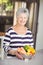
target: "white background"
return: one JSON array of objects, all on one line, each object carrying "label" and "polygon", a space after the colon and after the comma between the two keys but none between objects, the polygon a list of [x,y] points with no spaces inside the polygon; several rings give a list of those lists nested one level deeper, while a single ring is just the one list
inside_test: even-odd
[{"label": "white background", "polygon": [[43,0],[40,0],[40,5],[39,12],[38,25],[38,30],[37,37],[36,46],[36,50],[43,49]]}]

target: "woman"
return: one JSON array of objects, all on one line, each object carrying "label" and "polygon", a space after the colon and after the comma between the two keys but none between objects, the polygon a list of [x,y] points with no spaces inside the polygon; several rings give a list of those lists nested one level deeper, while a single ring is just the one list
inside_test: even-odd
[{"label": "woman", "polygon": [[29,12],[27,8],[21,8],[19,9],[18,10],[16,14],[17,22],[17,24],[16,25],[9,28],[5,35],[4,42],[4,49],[6,53],[7,51],[7,56],[15,56],[15,54],[18,58],[23,59],[22,55],[19,53],[18,54],[17,48],[19,47],[23,47],[25,45],[29,45],[33,46],[34,45],[33,40],[32,32],[24,25],[26,24],[29,17]]}]

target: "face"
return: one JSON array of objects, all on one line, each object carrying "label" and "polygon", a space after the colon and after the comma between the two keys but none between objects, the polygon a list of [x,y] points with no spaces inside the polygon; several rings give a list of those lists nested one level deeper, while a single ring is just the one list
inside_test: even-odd
[{"label": "face", "polygon": [[20,25],[25,25],[28,19],[27,15],[25,14],[27,13],[21,13],[17,18],[17,23]]}]

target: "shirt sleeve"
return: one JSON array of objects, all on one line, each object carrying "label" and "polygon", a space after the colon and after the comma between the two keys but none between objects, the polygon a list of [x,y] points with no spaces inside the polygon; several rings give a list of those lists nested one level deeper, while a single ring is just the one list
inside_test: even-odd
[{"label": "shirt sleeve", "polygon": [[28,30],[27,34],[29,38],[28,37],[29,43],[29,45],[34,48],[34,40],[32,31],[28,29]]},{"label": "shirt sleeve", "polygon": [[3,42],[3,47],[5,52],[6,52],[11,49],[9,45],[10,45],[10,41],[11,37],[10,39],[10,33],[8,32],[6,32],[5,35]]},{"label": "shirt sleeve", "polygon": [[31,47],[35,48],[34,47],[34,41],[32,31],[31,33]]}]

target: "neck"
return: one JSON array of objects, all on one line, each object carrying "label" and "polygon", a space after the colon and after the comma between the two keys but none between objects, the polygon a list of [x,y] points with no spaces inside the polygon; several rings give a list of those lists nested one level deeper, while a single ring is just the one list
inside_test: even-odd
[{"label": "neck", "polygon": [[25,26],[17,24],[16,23],[16,27],[20,29],[23,29]]},{"label": "neck", "polygon": [[25,26],[20,25],[16,24],[13,28],[18,34],[25,34],[27,29]]}]

